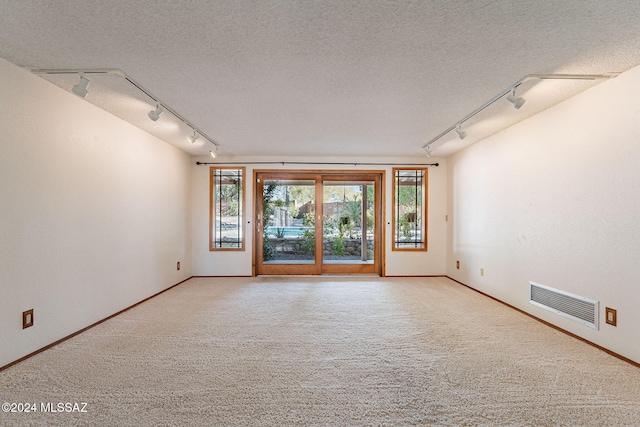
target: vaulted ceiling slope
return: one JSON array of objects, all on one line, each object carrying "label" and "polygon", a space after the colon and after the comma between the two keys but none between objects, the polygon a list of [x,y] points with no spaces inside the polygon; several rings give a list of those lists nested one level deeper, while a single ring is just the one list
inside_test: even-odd
[{"label": "vaulted ceiling slope", "polygon": [[[220,144],[220,155],[319,156],[424,156],[422,145],[525,75],[532,73],[598,73],[621,72],[640,64],[640,2],[617,0],[506,1],[486,0],[373,0],[369,1],[249,0],[192,1],[72,0],[68,1],[3,0],[0,10],[0,57],[19,66],[40,69],[120,69]],[[88,100],[197,156],[208,152],[207,143],[189,144],[185,137],[191,130],[149,121],[145,114],[155,105],[153,101],[113,77],[96,78]],[[528,101],[521,110],[505,109],[502,102],[467,126],[467,145],[588,87],[570,82],[543,82],[521,89]],[[447,155],[465,145],[449,135],[434,145],[435,154]],[[78,76],[44,76],[69,91]],[[491,129],[482,120],[494,123]]]}]

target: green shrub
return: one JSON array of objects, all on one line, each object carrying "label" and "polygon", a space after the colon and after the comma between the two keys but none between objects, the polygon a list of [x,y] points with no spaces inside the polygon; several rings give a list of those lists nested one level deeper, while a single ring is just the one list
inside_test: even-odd
[{"label": "green shrub", "polygon": [[339,236],[332,240],[332,247],[334,251],[335,254],[339,256],[343,256],[345,253],[344,238],[340,236]]}]

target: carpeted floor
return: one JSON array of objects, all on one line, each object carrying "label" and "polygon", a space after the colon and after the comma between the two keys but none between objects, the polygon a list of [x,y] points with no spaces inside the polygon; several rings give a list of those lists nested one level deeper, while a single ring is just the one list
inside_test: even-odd
[{"label": "carpeted floor", "polygon": [[[0,413],[1,426],[53,425],[128,426],[397,426],[420,425],[455,426],[640,426],[640,369],[611,356],[445,278],[349,278],[274,277],[268,278],[195,278],[81,334],[0,373],[1,402],[37,403],[37,413]],[[42,412],[41,403],[77,403],[87,402],[84,413]]]}]

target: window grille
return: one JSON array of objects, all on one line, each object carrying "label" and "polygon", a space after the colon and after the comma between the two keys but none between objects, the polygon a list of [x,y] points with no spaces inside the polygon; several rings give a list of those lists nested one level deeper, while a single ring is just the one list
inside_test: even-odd
[{"label": "window grille", "polygon": [[211,167],[211,185],[210,228],[211,233],[210,240],[210,250],[244,250],[244,229],[243,225],[244,211],[244,182],[245,168]]},{"label": "window grille", "polygon": [[427,168],[393,168],[394,179],[393,218],[394,237],[393,250],[427,250],[426,238],[427,172]]}]

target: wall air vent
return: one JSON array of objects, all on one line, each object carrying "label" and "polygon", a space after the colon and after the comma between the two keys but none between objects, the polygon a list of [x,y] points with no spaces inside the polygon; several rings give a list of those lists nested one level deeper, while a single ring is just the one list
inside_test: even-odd
[{"label": "wall air vent", "polygon": [[539,284],[530,281],[530,302],[537,306],[590,327],[597,330],[598,324],[599,302],[563,291]]}]

